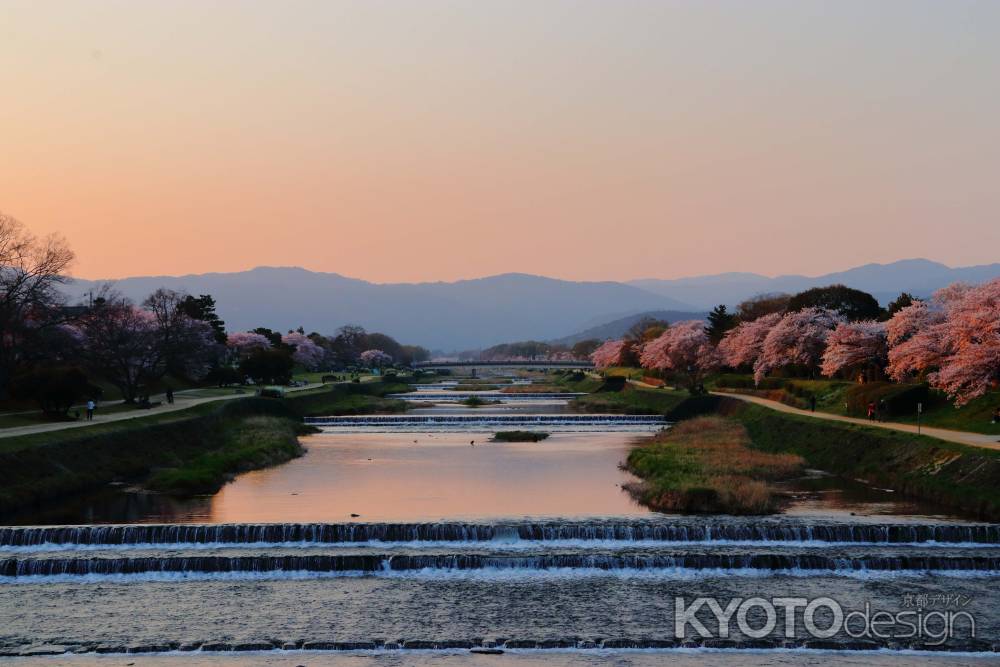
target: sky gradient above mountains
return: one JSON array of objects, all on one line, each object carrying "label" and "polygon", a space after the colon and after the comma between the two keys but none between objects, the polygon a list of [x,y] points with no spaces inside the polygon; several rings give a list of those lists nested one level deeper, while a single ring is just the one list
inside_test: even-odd
[{"label": "sky gradient above mountains", "polygon": [[302,266],[385,282],[466,278],[514,271],[579,280],[662,278],[735,270],[765,273],[821,273],[852,264],[928,255],[954,266],[994,262],[1000,245],[1000,122],[1000,2],[961,0],[690,2],[551,0],[544,2],[340,2],[321,0],[278,2],[62,2],[9,0],[0,4],[0,90],[8,92],[0,109],[0,207],[38,232],[61,231],[78,254],[77,274],[87,278],[241,270],[258,265]]}]

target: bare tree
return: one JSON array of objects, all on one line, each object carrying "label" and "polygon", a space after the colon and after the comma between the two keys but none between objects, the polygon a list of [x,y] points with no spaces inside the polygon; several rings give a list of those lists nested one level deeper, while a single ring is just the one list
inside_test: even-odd
[{"label": "bare tree", "polygon": [[31,347],[37,344],[49,329],[66,321],[65,300],[58,287],[69,279],[66,273],[75,256],[61,236],[53,235],[38,239],[21,222],[0,212],[0,398],[7,395],[11,377]]},{"label": "bare tree", "polygon": [[81,320],[86,339],[85,353],[90,366],[119,389],[126,403],[148,395],[157,382],[168,372],[199,379],[206,374],[220,349],[214,338],[214,332],[209,324],[189,317],[178,307],[187,295],[160,288],[145,300],[143,309],[118,294],[110,292],[101,296]]}]

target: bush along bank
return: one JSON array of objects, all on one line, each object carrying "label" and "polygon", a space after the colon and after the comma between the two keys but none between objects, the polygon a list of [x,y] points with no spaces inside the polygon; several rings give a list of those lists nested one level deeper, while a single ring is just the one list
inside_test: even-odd
[{"label": "bush along bank", "polygon": [[689,413],[716,413],[733,418],[744,426],[753,448],[764,452],[800,455],[809,466],[848,478],[862,480],[876,487],[892,489],[907,496],[932,502],[975,518],[996,521],[1000,520],[1000,450],[972,447],[908,433],[783,413],[729,398],[712,396],[699,398]]},{"label": "bush along bank", "polygon": [[335,385],[316,392],[304,392],[281,399],[250,397],[204,404],[184,411],[49,433],[0,440],[0,512],[7,512],[48,500],[96,489],[114,482],[146,482],[151,489],[179,495],[213,493],[236,473],[282,463],[304,453],[297,436],[316,430],[301,423],[302,416],[405,411],[406,402],[385,398],[386,394],[407,391],[408,385],[389,382]]},{"label": "bush along bank", "polygon": [[779,495],[767,482],[791,478],[802,471],[804,460],[796,454],[766,452],[753,448],[746,428],[736,419],[717,416],[701,416],[688,419],[652,437],[630,452],[625,468],[640,478],[641,482],[626,484],[624,488],[640,503],[656,511],[694,513],[718,513],[752,515],[773,513],[780,508]]},{"label": "bush along bank", "polygon": [[[50,499],[99,488],[110,483],[142,480],[156,469],[167,468],[181,469],[209,453],[227,451],[231,455],[235,450],[230,435],[253,418],[268,418],[270,428],[282,430],[286,436],[293,437],[305,428],[300,419],[282,401],[257,398],[248,398],[201,405],[189,411],[174,414],[170,420],[136,419],[60,432],[54,437],[41,441],[34,435],[30,446],[18,447],[16,442],[5,441],[0,454],[0,511],[8,511]],[[253,456],[260,461],[285,459],[300,454],[287,447],[284,440],[273,439],[267,443],[276,450],[265,457],[261,450],[254,451]],[[244,469],[247,463],[227,456],[226,460],[237,469]],[[223,477],[215,488],[225,482]]]},{"label": "bush along bank", "polygon": [[406,401],[386,398],[387,395],[412,391],[412,387],[405,383],[388,380],[379,382],[334,384],[315,391],[287,394],[283,401],[293,413],[301,417],[370,414],[385,414],[400,413],[409,409]]},{"label": "bush along bank", "polygon": [[189,460],[179,462],[179,466],[155,471],[144,484],[145,488],[173,495],[194,495],[215,493],[238,473],[277,465],[303,455],[305,451],[297,436],[309,432],[314,432],[314,428],[284,417],[257,415],[238,420],[224,428],[220,434],[218,446],[202,453]]},{"label": "bush along bank", "polygon": [[638,387],[632,384],[626,384],[623,378],[616,379],[621,380],[620,385],[614,382],[612,378],[595,393],[579,397],[569,402],[569,408],[575,412],[586,413],[652,414],[667,415],[690,399],[688,392]]}]

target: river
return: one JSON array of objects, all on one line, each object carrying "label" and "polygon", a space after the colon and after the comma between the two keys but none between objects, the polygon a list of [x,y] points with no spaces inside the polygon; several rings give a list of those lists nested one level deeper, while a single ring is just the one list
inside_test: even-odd
[{"label": "river", "polygon": [[[308,454],[282,466],[243,474],[213,497],[178,501],[119,488],[6,520],[11,527],[0,529],[0,654],[79,652],[16,658],[12,664],[285,665],[509,664],[513,665],[792,664],[987,664],[1000,633],[1000,614],[993,603],[1000,592],[1000,526],[965,521],[926,505],[815,472],[786,486],[795,498],[784,515],[763,518],[667,516],[646,511],[621,490],[629,476],[618,468],[635,438],[660,426],[633,419],[578,420],[549,397],[470,410],[452,405],[417,408],[405,418],[322,420],[324,432],[305,439]],[[745,627],[733,616],[727,637],[705,608],[708,639],[690,624],[676,637],[675,611],[699,598],[711,598],[723,607],[753,598],[830,599],[844,612],[932,615],[913,637],[893,625],[889,636],[852,636],[849,625],[827,639],[817,636],[802,610],[782,610],[770,633],[754,634],[769,621],[767,604],[747,607]],[[539,443],[491,443],[497,420],[552,433]],[[936,637],[938,617],[957,619],[949,636]],[[473,646],[499,646],[504,656],[469,655]],[[820,629],[837,621],[829,605],[815,616]]]}]

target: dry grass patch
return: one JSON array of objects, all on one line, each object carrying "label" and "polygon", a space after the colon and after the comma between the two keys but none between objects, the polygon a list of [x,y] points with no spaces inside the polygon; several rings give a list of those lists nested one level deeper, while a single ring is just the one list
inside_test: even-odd
[{"label": "dry grass patch", "polygon": [[717,416],[706,416],[683,421],[630,452],[626,468],[643,480],[625,487],[640,502],[654,510],[696,513],[771,514],[779,508],[778,497],[768,482],[792,477],[803,469],[804,460],[796,454],[770,453],[754,449],[745,427],[737,421]]}]

